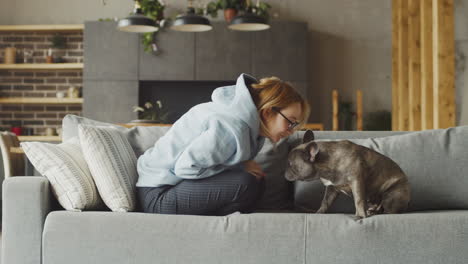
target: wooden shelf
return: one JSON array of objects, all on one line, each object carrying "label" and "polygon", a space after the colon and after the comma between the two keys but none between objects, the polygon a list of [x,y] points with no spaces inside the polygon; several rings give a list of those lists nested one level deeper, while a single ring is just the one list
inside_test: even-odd
[{"label": "wooden shelf", "polygon": [[18,136],[19,141],[23,141],[21,142],[28,141],[40,141],[49,142],[47,141],[54,142],[58,142],[62,141],[62,138],[59,136]]},{"label": "wooden shelf", "polygon": [[0,70],[66,70],[83,69],[84,65],[83,63],[24,63],[22,64],[0,64]]},{"label": "wooden shelf", "polygon": [[84,24],[51,24],[47,25],[0,25],[0,31],[11,31],[9,32],[18,31],[34,31],[47,32],[51,31],[60,32],[79,31],[83,31],[84,29]]},{"label": "wooden shelf", "polygon": [[84,100],[83,98],[65,98],[43,97],[36,97],[38,98],[30,97],[12,97],[8,98],[0,98],[0,104],[55,104],[53,105],[60,104],[82,104]]}]

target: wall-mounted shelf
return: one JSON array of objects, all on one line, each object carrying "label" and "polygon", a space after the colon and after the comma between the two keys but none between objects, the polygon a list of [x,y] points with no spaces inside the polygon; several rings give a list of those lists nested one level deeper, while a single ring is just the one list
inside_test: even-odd
[{"label": "wall-mounted shelf", "polygon": [[43,97],[34,98],[32,97],[12,97],[8,98],[0,98],[0,104],[51,104],[55,105],[60,104],[68,104],[66,105],[75,104],[81,104],[84,102],[83,98],[57,98],[49,97],[51,98]]},{"label": "wall-mounted shelf", "polygon": [[37,141],[54,142],[59,142],[62,140],[61,136],[18,136],[19,141],[23,142],[26,141]]},{"label": "wall-mounted shelf", "polygon": [[25,63],[23,64],[0,64],[0,70],[68,70],[83,69],[84,64],[82,63]]},{"label": "wall-mounted shelf", "polygon": [[0,31],[12,31],[10,32],[16,31],[14,32],[23,31],[40,31],[44,32],[53,31],[59,32],[78,31],[83,31],[84,29],[84,24],[54,24],[52,25],[1,25],[0,27]]}]

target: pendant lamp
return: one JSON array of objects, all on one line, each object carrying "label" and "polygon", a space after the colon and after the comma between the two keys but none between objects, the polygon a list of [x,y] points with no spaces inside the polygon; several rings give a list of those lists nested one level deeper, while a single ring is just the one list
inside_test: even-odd
[{"label": "pendant lamp", "polygon": [[[266,18],[257,15],[252,12],[250,5],[250,0],[247,0],[247,5],[248,9],[247,10],[244,14],[234,17],[228,27],[229,29],[241,31],[256,31],[265,30],[270,28],[270,25],[268,25]],[[257,1],[257,8],[259,4],[258,0]]]},{"label": "pendant lamp", "polygon": [[189,0],[188,3],[187,14],[177,17],[172,24],[170,28],[175,31],[192,32],[201,32],[208,31],[212,29],[212,27],[208,19],[204,17],[195,14],[195,10],[192,5],[193,0]]},{"label": "pendant lamp", "polygon": [[135,0],[135,5],[133,14],[123,19],[119,20],[117,28],[121,31],[139,33],[156,32],[158,29],[154,20],[144,15],[143,15],[140,4],[139,5],[139,0]]}]

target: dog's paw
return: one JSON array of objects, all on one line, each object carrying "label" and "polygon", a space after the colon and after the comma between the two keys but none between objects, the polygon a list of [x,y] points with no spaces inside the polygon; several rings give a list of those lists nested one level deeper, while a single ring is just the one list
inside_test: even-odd
[{"label": "dog's paw", "polygon": [[367,209],[366,212],[367,216],[371,216],[384,213],[383,212],[383,208],[381,204],[369,204]]},{"label": "dog's paw", "polygon": [[354,215],[350,217],[355,221],[358,221],[363,219],[364,217],[356,215]]}]

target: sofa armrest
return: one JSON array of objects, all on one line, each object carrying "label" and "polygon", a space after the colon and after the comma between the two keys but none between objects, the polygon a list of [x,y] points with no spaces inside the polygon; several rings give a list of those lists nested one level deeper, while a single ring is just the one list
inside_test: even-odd
[{"label": "sofa armrest", "polygon": [[37,264],[41,262],[42,233],[45,220],[47,215],[51,209],[51,202],[52,198],[49,188],[49,181],[44,177],[32,177],[20,176],[7,178],[3,183],[3,208],[2,231],[2,244],[1,263],[16,264]]}]

